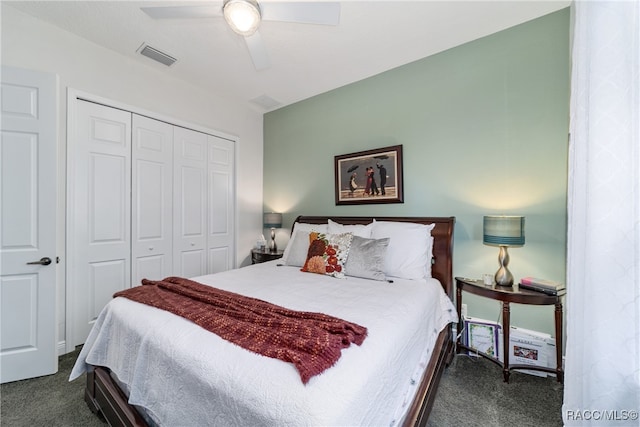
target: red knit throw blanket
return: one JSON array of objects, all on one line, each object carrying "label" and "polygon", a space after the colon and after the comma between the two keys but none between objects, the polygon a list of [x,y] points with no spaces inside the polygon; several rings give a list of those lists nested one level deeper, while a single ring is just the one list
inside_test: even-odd
[{"label": "red knit throw blanket", "polygon": [[204,285],[184,278],[168,277],[161,281],[143,280],[140,286],[117,292],[114,297],[119,296],[162,309],[183,317],[216,334],[222,338],[246,349],[265,356],[293,363],[299,373],[303,383],[307,383],[311,377],[320,373],[334,365],[341,355],[341,349],[349,347],[352,342],[358,345],[362,344],[367,334],[367,328],[321,313],[293,311],[267,302]]}]

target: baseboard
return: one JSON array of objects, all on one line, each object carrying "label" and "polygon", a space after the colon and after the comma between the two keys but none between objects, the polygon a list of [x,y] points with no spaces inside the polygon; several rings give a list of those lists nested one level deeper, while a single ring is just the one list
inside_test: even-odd
[{"label": "baseboard", "polygon": [[66,341],[62,341],[58,342],[58,353],[57,351],[58,356],[63,356],[61,355],[67,354],[66,347]]}]

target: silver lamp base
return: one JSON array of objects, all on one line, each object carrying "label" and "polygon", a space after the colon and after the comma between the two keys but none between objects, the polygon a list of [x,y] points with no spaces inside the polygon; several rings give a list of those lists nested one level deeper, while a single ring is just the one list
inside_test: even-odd
[{"label": "silver lamp base", "polygon": [[271,241],[269,246],[270,252],[274,252],[273,253],[277,252],[277,246],[275,240],[275,228],[271,228]]},{"label": "silver lamp base", "polygon": [[509,255],[506,246],[500,246],[500,250],[498,259],[500,264],[500,268],[498,270],[495,274],[494,278],[497,286],[509,287],[513,286],[514,280],[512,273],[508,270],[507,266],[509,262]]}]

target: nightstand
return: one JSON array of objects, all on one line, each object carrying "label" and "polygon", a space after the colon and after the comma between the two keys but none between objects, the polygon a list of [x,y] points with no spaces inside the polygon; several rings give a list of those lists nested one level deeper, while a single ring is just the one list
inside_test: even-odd
[{"label": "nightstand", "polygon": [[[508,383],[511,369],[520,369],[537,370],[556,374],[558,382],[563,383],[564,373],[562,367],[562,343],[563,321],[563,309],[561,297],[565,295],[565,290],[556,295],[548,295],[544,293],[519,288],[517,284],[512,287],[485,286],[481,280],[476,280],[456,277],[456,296],[457,312],[459,320],[458,331],[462,331],[464,326],[461,315],[462,301],[462,290],[483,297],[488,298],[502,302],[503,309],[502,316],[504,362],[479,351],[478,354],[494,362],[503,368],[504,381]],[[555,305],[555,311],[556,369],[527,365],[509,365],[510,303],[537,305]],[[461,343],[461,337],[457,338],[457,353],[464,351],[477,351]]]},{"label": "nightstand", "polygon": [[272,252],[268,249],[252,249],[251,253],[252,257],[252,264],[262,263],[264,262],[273,260],[281,258],[283,255],[284,251],[280,250],[276,251],[277,252]]}]

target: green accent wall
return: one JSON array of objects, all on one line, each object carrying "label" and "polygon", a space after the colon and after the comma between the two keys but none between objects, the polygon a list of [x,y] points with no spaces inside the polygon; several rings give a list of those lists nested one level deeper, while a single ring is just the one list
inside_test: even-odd
[{"label": "green accent wall", "polygon": [[[482,273],[494,273],[498,267],[498,248],[482,245],[482,216],[488,214],[520,214],[526,217],[526,245],[510,250],[510,269],[516,279],[532,276],[565,281],[567,163],[568,153],[570,53],[570,17],[568,8],[503,31],[268,113],[264,116],[264,211],[285,212],[285,227],[289,227],[296,215],[455,216],[454,276],[480,277]],[[334,156],[399,144],[403,145],[404,203],[336,206],[334,190]],[[512,307],[512,324],[553,334],[553,307]],[[498,321],[501,312],[499,304],[472,296],[464,295],[471,316]],[[287,237],[283,230],[277,238],[283,248]]]}]

